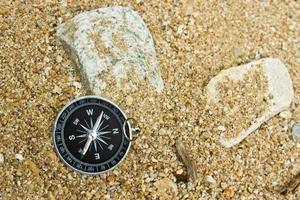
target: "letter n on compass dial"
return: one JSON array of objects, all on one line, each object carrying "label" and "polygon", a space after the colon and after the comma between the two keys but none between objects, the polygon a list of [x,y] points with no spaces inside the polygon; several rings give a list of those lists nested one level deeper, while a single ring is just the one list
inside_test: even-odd
[{"label": "letter n on compass dial", "polygon": [[[114,168],[121,162],[126,155],[130,147],[130,143],[124,136],[122,127],[126,117],[119,107],[113,103],[105,99],[93,96],[87,96],[74,100],[64,107],[58,116],[55,125],[53,133],[53,138],[56,149],[61,159],[69,166],[79,172],[89,174],[97,174],[105,172]],[[127,127],[128,132],[131,134],[131,128]]]}]

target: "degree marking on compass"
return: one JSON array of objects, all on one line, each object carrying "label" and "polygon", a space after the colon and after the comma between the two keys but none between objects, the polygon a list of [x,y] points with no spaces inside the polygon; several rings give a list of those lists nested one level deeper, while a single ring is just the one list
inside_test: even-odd
[{"label": "degree marking on compass", "polygon": [[109,120],[111,118],[107,115],[105,113],[103,117],[107,120]]},{"label": "degree marking on compass", "polygon": [[109,150],[111,151],[113,149],[114,145],[112,144],[111,143],[108,147]]}]

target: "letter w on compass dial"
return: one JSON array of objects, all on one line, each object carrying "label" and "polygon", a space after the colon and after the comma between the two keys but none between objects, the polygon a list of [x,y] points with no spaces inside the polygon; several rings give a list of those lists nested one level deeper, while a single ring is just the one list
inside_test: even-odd
[{"label": "letter w on compass dial", "polygon": [[64,128],[64,139],[67,147],[70,152],[74,157],[83,162],[93,164],[102,163],[110,159],[118,150],[122,142],[122,137],[120,137],[121,127],[121,123],[115,113],[108,108],[96,105],[88,105],[77,109],[70,116],[66,122]]}]

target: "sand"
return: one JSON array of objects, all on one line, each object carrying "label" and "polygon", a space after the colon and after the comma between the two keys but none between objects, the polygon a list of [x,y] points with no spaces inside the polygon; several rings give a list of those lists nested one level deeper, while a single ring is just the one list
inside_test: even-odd
[{"label": "sand", "polygon": [[[264,199],[299,199],[300,188],[285,195],[280,194],[278,188],[288,183],[300,169],[300,140],[291,137],[291,126],[300,119],[300,1],[294,1],[158,1],[98,1],[82,1],[77,4],[64,1],[57,3],[50,1],[24,1],[0,1],[0,152],[4,158],[0,165],[0,199],[159,199],[159,194],[155,183],[166,178],[176,184],[178,199]],[[75,97],[88,94],[80,82],[80,78],[68,55],[53,37],[57,25],[83,11],[114,5],[130,6],[141,15],[152,34],[165,85],[163,93],[159,95],[155,91],[132,96],[128,99],[122,95],[112,100],[119,104],[130,116],[138,119],[143,132],[133,145],[131,150],[123,163],[113,171],[99,176],[83,176],[67,168],[58,158],[55,152],[51,136],[54,119],[62,106]],[[239,145],[229,149],[223,148],[218,142],[220,119],[211,117],[211,111],[205,108],[205,87],[210,79],[223,69],[253,61],[265,57],[276,57],[283,61],[291,74],[295,91],[295,98],[289,110],[271,119]],[[198,178],[194,183],[180,181],[180,176],[186,174],[186,169],[176,153],[175,142],[179,139],[184,143],[196,167]],[[211,176],[217,182],[213,185],[205,183],[205,176]],[[21,154],[24,159],[16,159],[16,154]],[[103,96],[110,97],[106,91]]]}]

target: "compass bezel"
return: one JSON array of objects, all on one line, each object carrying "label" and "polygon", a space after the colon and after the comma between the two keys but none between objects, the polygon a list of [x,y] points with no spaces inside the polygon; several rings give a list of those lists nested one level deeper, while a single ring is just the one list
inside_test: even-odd
[{"label": "compass bezel", "polygon": [[[105,98],[93,95],[86,95],[88,96],[84,96],[76,98],[67,103],[60,111],[57,116],[54,122],[52,134],[52,139],[55,149],[55,150],[59,157],[63,162],[66,165],[75,171],[81,173],[79,174],[92,175],[96,175],[105,173],[110,171],[114,169],[122,163],[127,155],[130,149],[131,145],[131,141],[124,138],[121,143],[120,148],[121,148],[123,144],[124,147],[124,142],[128,143],[127,149],[126,149],[124,154],[122,157],[115,165],[111,166],[110,165],[108,169],[102,171],[90,172],[82,170],[79,169],[73,166],[69,163],[68,163],[60,152],[57,145],[55,137],[56,135],[57,125],[61,116],[66,109],[71,105],[82,100],[87,99],[95,99],[103,101],[109,104],[113,107],[117,109],[117,111],[121,114],[124,119],[124,123],[128,119],[122,109],[113,102]],[[127,135],[128,134],[131,139],[132,137],[132,129],[129,123],[127,123],[128,131]],[[116,157],[116,155],[120,152],[118,150],[115,155],[111,158]],[[115,110],[112,110],[113,113],[117,115]],[[124,134],[122,129],[120,134]],[[62,121],[63,125],[66,121],[67,117],[63,123]],[[79,163],[77,160],[79,160],[75,158],[75,161]],[[81,160],[80,163],[84,163]],[[102,164],[98,164],[99,167]],[[73,157],[75,156],[70,153]],[[104,106],[106,105],[101,105]],[[73,110],[69,111],[70,112]],[[73,112],[75,111],[74,109]]]}]

